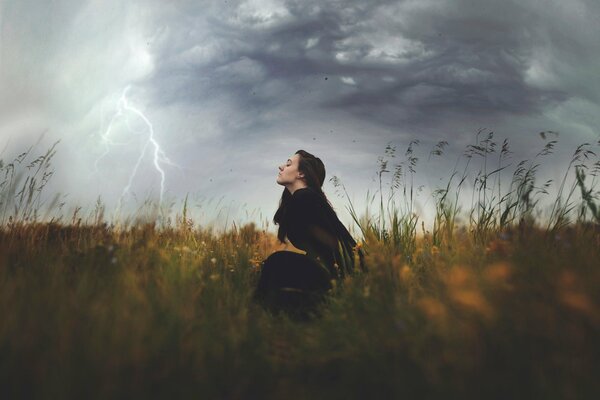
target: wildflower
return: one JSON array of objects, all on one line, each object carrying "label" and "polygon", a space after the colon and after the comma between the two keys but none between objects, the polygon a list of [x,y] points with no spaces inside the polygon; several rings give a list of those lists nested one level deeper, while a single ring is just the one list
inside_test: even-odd
[{"label": "wildflower", "polygon": [[410,266],[406,264],[400,269],[399,274],[399,276],[401,281],[407,281],[410,279],[411,275],[411,268],[409,267]]},{"label": "wildflower", "polygon": [[260,269],[263,263],[263,260],[258,256],[260,255],[256,254],[250,260],[250,262],[252,266],[252,268],[256,269]]},{"label": "wildflower", "polygon": [[588,295],[582,291],[582,287],[577,276],[571,271],[566,270],[559,277],[558,295],[561,302],[572,310],[581,314],[585,315],[597,324],[600,320],[600,313],[593,303]]},{"label": "wildflower", "polygon": [[428,318],[433,319],[441,319],[445,318],[446,314],[446,307],[439,300],[429,297],[424,297],[418,301],[418,307],[426,314]]},{"label": "wildflower", "polygon": [[494,312],[491,306],[481,294],[479,291],[472,289],[455,289],[449,292],[454,303],[462,307],[463,309],[472,311],[488,319],[493,318]]},{"label": "wildflower", "polygon": [[[423,248],[422,247],[418,247],[414,252],[414,257],[416,258],[420,256],[423,252]],[[407,254],[406,258],[408,259],[406,260],[410,260],[410,255]]]},{"label": "wildflower", "polygon": [[212,259],[210,261],[213,265],[216,264],[216,260],[217,262],[216,258],[212,257],[214,258],[210,258]]},{"label": "wildflower", "polygon": [[511,274],[511,267],[508,263],[504,262],[500,262],[491,265],[486,268],[483,275],[489,282],[494,283],[499,283],[506,282],[510,278]]},{"label": "wildflower", "polygon": [[467,268],[462,266],[454,266],[449,272],[445,278],[448,285],[452,287],[465,287],[473,283],[473,278]]},{"label": "wildflower", "polygon": [[354,251],[357,251],[363,247],[362,243],[361,242],[357,242],[355,246],[353,248]]}]

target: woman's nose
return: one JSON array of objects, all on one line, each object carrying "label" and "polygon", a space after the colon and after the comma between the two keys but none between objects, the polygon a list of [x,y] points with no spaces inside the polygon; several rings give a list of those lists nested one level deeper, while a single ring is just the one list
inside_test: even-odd
[{"label": "woman's nose", "polygon": [[283,166],[281,165],[277,168],[281,171],[283,171]]}]

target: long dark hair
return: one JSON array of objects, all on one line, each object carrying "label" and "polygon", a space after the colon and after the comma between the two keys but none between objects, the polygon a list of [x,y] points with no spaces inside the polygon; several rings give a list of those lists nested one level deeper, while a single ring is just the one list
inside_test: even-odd
[{"label": "long dark hair", "polygon": [[[321,159],[303,150],[298,150],[295,154],[299,154],[299,163],[298,170],[303,173],[306,184],[322,197],[333,211],[331,204],[322,190],[322,186],[325,180],[326,173],[324,165]],[[293,195],[284,187],[279,206],[274,216],[273,222],[279,226],[278,233],[278,238],[281,243],[285,242],[287,227],[282,224],[287,207]]]},{"label": "long dark hair", "polygon": [[[327,206],[333,225],[332,227],[341,241],[343,254],[338,254],[340,263],[344,264],[341,271],[342,277],[347,272],[351,272],[354,268],[354,258],[352,254],[357,244],[348,231],[338,218],[331,204],[322,190],[322,186],[324,182],[326,174],[324,164],[320,159],[309,153],[303,150],[298,150],[295,154],[300,155],[298,170],[304,174],[305,181],[308,187],[312,189],[322,197]],[[284,243],[288,227],[286,226],[285,219],[286,211],[293,195],[285,188],[284,189],[279,203],[279,207],[276,212],[273,220],[276,225],[279,225],[278,234],[278,238],[281,243]],[[363,249],[356,248],[359,258],[361,270],[366,271]]]}]

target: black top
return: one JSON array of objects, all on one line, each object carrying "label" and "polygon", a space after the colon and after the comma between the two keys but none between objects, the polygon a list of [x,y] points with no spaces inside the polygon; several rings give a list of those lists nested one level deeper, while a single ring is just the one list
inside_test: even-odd
[{"label": "black top", "polygon": [[[294,246],[307,252],[307,256],[313,258],[328,270],[332,277],[341,278],[355,269],[354,247],[356,243],[330,206],[322,196],[310,187],[298,189],[293,193],[290,203],[287,207],[283,218],[287,236]],[[358,250],[361,266],[364,268],[362,251]]]}]

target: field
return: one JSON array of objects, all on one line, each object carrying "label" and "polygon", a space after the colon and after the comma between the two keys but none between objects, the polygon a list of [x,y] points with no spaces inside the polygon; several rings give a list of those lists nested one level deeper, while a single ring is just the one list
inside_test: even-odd
[{"label": "field", "polygon": [[[546,219],[536,218],[537,200],[534,162],[516,165],[508,188],[501,192],[496,168],[479,169],[474,184],[476,202],[462,212],[457,202],[463,183],[471,179],[466,167],[449,178],[448,185],[435,193],[437,215],[432,228],[427,230],[413,211],[411,178],[417,164],[411,144],[393,179],[391,201],[381,195],[378,216],[357,213],[348,205],[360,228],[368,269],[337,283],[318,317],[308,323],[268,314],[250,301],[263,259],[279,248],[275,235],[251,223],[217,233],[189,219],[185,207],[173,224],[142,222],[120,225],[105,222],[101,212],[89,220],[41,220],[39,194],[53,152],[36,159],[40,175],[20,176],[0,165],[6,183],[1,187],[4,212],[0,232],[0,386],[3,398],[90,398],[143,397],[342,399],[353,398],[495,398],[592,399],[600,395],[600,267],[600,230],[593,171],[596,154],[584,146],[578,149]],[[502,153],[487,150],[494,137],[475,143],[469,161],[498,155],[502,169]],[[387,172],[387,160],[381,156],[379,178]],[[335,187],[345,190],[344,184],[334,178]],[[389,145],[386,157],[396,151]]]}]

